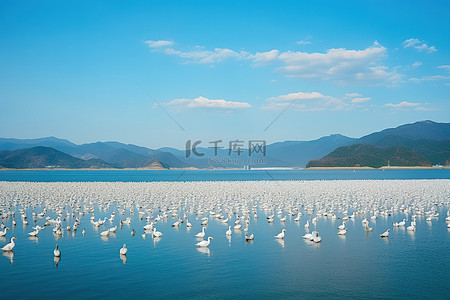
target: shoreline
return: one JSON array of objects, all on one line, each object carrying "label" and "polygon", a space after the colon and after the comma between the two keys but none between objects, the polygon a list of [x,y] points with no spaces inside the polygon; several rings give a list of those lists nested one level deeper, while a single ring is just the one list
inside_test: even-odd
[{"label": "shoreline", "polygon": [[193,167],[183,168],[173,168],[169,169],[163,168],[125,168],[121,169],[115,168],[81,168],[77,169],[63,168],[34,168],[20,169],[0,168],[0,172],[3,171],[168,171],[172,170],[177,171],[189,171],[193,170],[216,171],[234,171],[239,170],[252,171],[275,170],[273,171],[282,170],[293,170],[318,171],[322,170],[326,171],[335,170],[401,170],[449,170],[450,166],[442,166],[438,167],[426,166],[385,166],[380,168],[364,167],[311,167],[307,168],[291,167],[281,167],[253,168],[249,170],[246,170],[242,168],[208,168],[202,169]]}]

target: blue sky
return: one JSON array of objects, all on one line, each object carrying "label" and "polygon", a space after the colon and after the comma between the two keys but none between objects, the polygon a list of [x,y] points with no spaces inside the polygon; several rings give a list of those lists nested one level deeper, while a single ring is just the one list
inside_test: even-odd
[{"label": "blue sky", "polygon": [[156,148],[167,146],[183,148],[187,139],[210,141],[264,139],[269,143],[286,140],[310,140],[334,133],[356,137],[387,128],[426,119],[442,122],[450,122],[450,39],[450,4],[446,1],[115,1],[11,1],[0,1],[0,137],[32,138],[54,136],[80,143],[113,140]]}]

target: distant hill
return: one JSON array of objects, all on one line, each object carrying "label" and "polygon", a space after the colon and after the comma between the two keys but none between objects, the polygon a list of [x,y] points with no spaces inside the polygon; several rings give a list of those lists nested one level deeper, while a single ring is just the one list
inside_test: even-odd
[{"label": "distant hill", "polygon": [[306,167],[370,167],[377,168],[388,165],[393,166],[429,166],[431,165],[430,161],[423,156],[412,150],[399,147],[384,148],[370,145],[360,144],[353,145],[340,147],[324,157],[317,160],[311,160]]},{"label": "distant hill", "polygon": [[135,168],[146,167],[154,161],[159,161],[163,166],[178,167],[184,167],[188,166],[170,153],[150,149],[130,144],[125,144],[117,142],[100,142],[77,145],[66,140],[53,137],[45,137],[47,138],[29,139],[14,139],[0,138],[0,150],[13,150],[24,149],[36,146],[50,147],[83,160],[97,159],[108,163],[109,165],[122,168]]},{"label": "distant hill", "polygon": [[310,159],[319,158],[329,153],[339,147],[353,144],[358,140],[338,134],[335,134],[310,141],[289,141],[271,144],[267,148],[267,160],[270,165],[274,166],[273,160],[284,162],[284,165],[277,165],[279,166],[304,167]]},{"label": "distant hill", "polygon": [[86,160],[79,159],[62,152],[49,147],[38,146],[32,148],[13,150],[8,150],[0,151],[0,166],[7,168],[25,169],[28,168],[69,168],[73,169],[82,168],[107,168],[111,166],[103,161],[94,159]]},{"label": "distant hill", "polygon": [[410,124],[401,125],[395,128],[391,128],[387,129],[367,135],[358,139],[358,143],[369,144],[374,144],[379,140],[388,136],[399,136],[403,138],[415,140],[445,141],[450,139],[450,123],[438,123],[431,121],[427,120],[425,121],[421,121]]},{"label": "distant hill", "polygon": [[[450,123],[438,123],[431,121],[421,121],[415,123],[402,125],[397,127],[375,132],[357,139],[335,134],[310,141],[291,141],[277,142],[266,146],[266,157],[253,164],[248,162],[249,157],[247,149],[239,156],[235,153],[229,154],[229,141],[223,141],[220,146],[225,147],[218,150],[217,156],[215,156],[214,150],[208,142],[204,140],[197,150],[206,155],[199,157],[192,154],[187,159],[185,149],[178,149],[167,147],[160,148],[156,150],[131,144],[126,144],[114,141],[89,143],[80,145],[75,144],[67,140],[51,137],[35,139],[22,139],[0,138],[0,150],[13,150],[24,149],[39,146],[50,147],[67,154],[86,161],[94,159],[102,161],[112,167],[121,168],[144,168],[153,163],[160,163],[163,167],[178,168],[188,167],[207,168],[213,167],[234,168],[249,165],[253,167],[305,167],[309,161],[320,159],[340,147],[358,144],[365,144],[384,148],[397,147],[410,149],[423,156],[432,164],[450,164]],[[244,148],[248,147],[248,141],[244,141]],[[261,158],[261,156],[255,156],[252,158]]]}]

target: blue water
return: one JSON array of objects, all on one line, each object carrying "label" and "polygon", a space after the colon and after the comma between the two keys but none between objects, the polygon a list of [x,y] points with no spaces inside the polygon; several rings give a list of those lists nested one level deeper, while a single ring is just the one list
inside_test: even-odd
[{"label": "blue water", "polygon": [[67,171],[58,170],[56,171],[0,171],[0,181],[22,181],[55,182],[59,181],[70,182],[86,181],[125,182],[166,181],[236,181],[259,180],[369,180],[392,179],[450,179],[450,169],[406,170],[359,170],[355,171],[351,170],[297,170],[213,170],[160,170],[156,171],[144,170],[135,170]]},{"label": "blue water", "polygon": [[[258,207],[258,219],[251,218],[250,232],[256,234],[253,242],[245,242],[243,231],[234,231],[230,241],[224,235],[228,227],[211,217],[206,232],[215,238],[208,249],[201,251],[194,246],[197,241],[194,235],[202,229],[194,214],[188,214],[193,227],[189,231],[184,224],[179,228],[170,227],[177,220],[169,216],[167,221],[157,223],[157,229],[165,234],[159,241],[148,234],[144,240],[141,235],[145,220],[140,220],[136,208],[133,215],[128,208],[124,215],[119,215],[116,208],[119,202],[104,210],[95,205],[95,219],[107,217],[115,210],[117,216],[112,224],[108,221],[97,230],[89,222],[90,213],[81,218],[81,226],[76,233],[64,231],[64,236],[58,239],[53,235],[51,226],[40,232],[37,239],[29,238],[27,233],[33,231],[32,206],[26,209],[30,224],[23,228],[19,213],[16,213],[17,226],[12,227],[12,217],[1,220],[12,229],[5,238],[0,238],[0,246],[6,244],[11,236],[17,236],[14,254],[4,252],[0,260],[0,299],[60,298],[67,299],[208,299],[212,298],[223,299],[324,299],[450,299],[450,233],[445,222],[448,206],[438,202],[435,207],[440,217],[429,222],[418,216],[416,233],[410,233],[404,228],[392,228],[392,222],[411,217],[399,212],[376,219],[373,232],[367,234],[361,225],[362,215],[358,215],[347,223],[349,230],[347,236],[338,236],[335,229],[342,221],[320,216],[316,227],[324,241],[319,244],[303,240],[301,236],[306,232],[303,225],[313,217],[304,212],[299,223],[293,221],[295,217],[288,215],[286,223],[282,224],[275,213],[275,223],[267,223],[265,213]],[[349,179],[449,179],[449,170],[341,171],[272,171],[268,174],[264,171],[125,171],[0,171],[0,181],[40,181],[44,182],[65,181],[176,181],[237,180],[326,180]],[[129,216],[132,224],[119,227],[116,234],[104,239],[98,234]],[[63,256],[56,266],[52,252],[57,242]],[[119,250],[125,242],[129,249],[125,262],[119,255]],[[283,228],[288,229],[283,243],[273,238]],[[389,239],[383,239],[378,235],[391,227]],[[43,226],[45,220],[37,218],[35,224]],[[57,215],[49,209],[47,215],[54,219]],[[448,203],[450,194],[444,194],[443,203]],[[33,210],[40,213],[44,207],[40,205]],[[7,208],[8,204],[0,201],[0,208]],[[131,228],[136,230],[136,236],[130,236]],[[86,228],[86,236],[81,235],[81,228]],[[234,225],[234,216],[228,224]],[[355,209],[349,207],[348,215]]]}]

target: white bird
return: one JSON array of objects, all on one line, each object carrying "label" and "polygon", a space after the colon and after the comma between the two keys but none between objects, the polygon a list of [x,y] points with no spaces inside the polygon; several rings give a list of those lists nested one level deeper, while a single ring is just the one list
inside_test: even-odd
[{"label": "white bird", "polygon": [[37,236],[39,232],[39,229],[36,229],[36,230],[29,233],[27,233],[31,236]]},{"label": "white bird", "polygon": [[411,225],[407,227],[407,230],[410,231],[415,231],[415,225],[414,227],[413,222],[411,222]]},{"label": "white bird", "polygon": [[246,242],[247,241],[255,240],[254,239],[254,234],[252,234],[249,236],[245,235]]},{"label": "white bird", "polygon": [[307,233],[301,237],[304,239],[309,239],[307,240],[311,239],[312,235],[312,233]]},{"label": "white bird", "polygon": [[210,240],[215,238],[211,237],[210,235],[207,240],[199,241],[201,242],[196,243],[196,246],[201,247],[208,247],[210,243]]},{"label": "white bird", "polygon": [[109,236],[110,231],[108,230],[103,231],[101,232],[101,236]]},{"label": "white bird", "polygon": [[14,239],[18,239],[16,237],[12,237],[11,240],[11,242],[5,245],[2,249],[4,251],[12,251],[15,246],[15,244]]},{"label": "white bird", "polygon": [[195,236],[199,238],[203,238],[205,235],[205,227],[202,227],[202,231],[199,233],[195,235]]},{"label": "white bird", "polygon": [[124,245],[123,243],[123,246],[120,250],[120,255],[126,255],[126,254],[128,250],[125,243]]},{"label": "white bird", "polygon": [[285,233],[283,232],[287,231],[284,227],[282,230],[278,235],[274,236],[276,239],[283,239],[285,235]]},{"label": "white bird", "polygon": [[344,230],[346,227],[345,222],[344,222],[339,226],[338,227],[339,230]]},{"label": "white bird", "polygon": [[53,252],[55,257],[60,257],[61,255],[61,253],[58,247],[58,246],[57,244]]},{"label": "white bird", "polygon": [[304,228],[309,228],[309,220],[307,220],[306,225],[305,223]]},{"label": "white bird", "polygon": [[5,227],[3,231],[0,231],[0,237],[1,237],[5,236],[8,229],[11,229],[7,227]]},{"label": "white bird", "polygon": [[238,224],[234,226],[234,229],[237,230],[241,229],[242,225],[240,224]]},{"label": "white bird", "polygon": [[318,232],[317,231],[313,240],[315,243],[320,243],[321,242],[321,238],[318,234],[320,233]]},{"label": "white bird", "polygon": [[338,235],[346,235],[348,229],[346,228],[342,230],[340,230],[338,231]]},{"label": "white bird", "polygon": [[109,232],[114,233],[115,233],[116,229],[117,229],[117,225],[109,229]]},{"label": "white bird", "polygon": [[229,226],[229,228],[226,232],[227,237],[228,236],[231,236],[232,235],[231,226]]},{"label": "white bird", "polygon": [[191,228],[192,226],[192,225],[188,220],[187,218],[186,220],[186,226],[187,228]]},{"label": "white bird", "polygon": [[365,227],[366,232],[370,232],[374,229],[373,228],[368,226],[367,224]]},{"label": "white bird", "polygon": [[380,235],[382,238],[390,236],[389,235],[390,229],[386,229],[388,230],[386,231]]},{"label": "white bird", "polygon": [[156,231],[156,228],[153,228],[152,236],[153,235],[155,237],[160,237],[164,234],[160,233],[162,232]]}]

